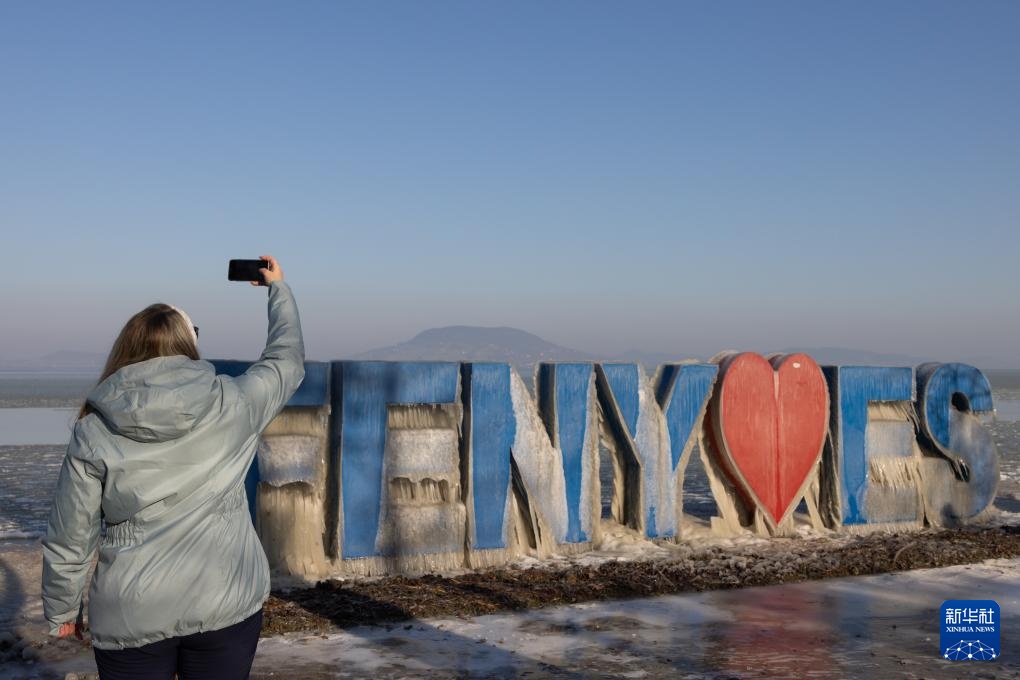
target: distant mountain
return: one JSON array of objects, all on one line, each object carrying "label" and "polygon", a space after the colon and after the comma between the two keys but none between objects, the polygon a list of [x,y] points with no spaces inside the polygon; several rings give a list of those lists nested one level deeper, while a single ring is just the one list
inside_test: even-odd
[{"label": "distant mountain", "polygon": [[551,343],[535,335],[516,328],[502,327],[451,326],[425,330],[406,342],[365,352],[353,358],[363,360],[397,360],[482,361],[505,362],[515,367],[522,376],[530,376],[536,363],[544,361],[590,361],[594,359],[593,355]]}]

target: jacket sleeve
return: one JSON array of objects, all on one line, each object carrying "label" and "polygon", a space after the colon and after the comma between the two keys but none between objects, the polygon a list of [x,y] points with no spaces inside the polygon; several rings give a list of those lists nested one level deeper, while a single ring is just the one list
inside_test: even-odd
[{"label": "jacket sleeve", "polygon": [[269,286],[268,309],[269,326],[267,344],[260,359],[243,374],[235,379],[235,384],[250,404],[254,428],[259,434],[279,412],[301,384],[304,376],[304,347],[298,310],[289,285],[283,281],[275,281]]},{"label": "jacket sleeve", "polygon": [[97,548],[100,528],[103,472],[100,464],[95,461],[81,430],[81,423],[76,423],[61,469],[49,518],[46,536],[42,542],[43,556],[42,594],[45,618],[51,624],[50,635],[56,635],[61,624],[71,621],[81,620],[83,593],[93,556]]}]

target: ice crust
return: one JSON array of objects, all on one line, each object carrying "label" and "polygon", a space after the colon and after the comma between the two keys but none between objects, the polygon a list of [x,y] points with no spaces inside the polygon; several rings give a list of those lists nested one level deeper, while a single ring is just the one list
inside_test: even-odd
[{"label": "ice crust", "polygon": [[466,509],[460,498],[459,440],[457,430],[436,428],[392,429],[387,430],[384,460],[384,510],[375,547],[380,554],[405,556],[428,553],[460,551],[464,545]]},{"label": "ice crust", "polygon": [[318,472],[321,468],[321,441],[317,436],[297,435],[270,435],[262,437],[258,450],[258,460],[260,481],[273,486],[283,486],[290,483],[302,482],[317,486],[320,481]]},{"label": "ice crust", "polygon": [[548,526],[556,543],[561,543],[565,540],[567,531],[567,508],[562,453],[559,448],[553,446],[544,424],[539,415],[535,400],[515,370],[511,370],[511,395],[516,424],[516,432],[512,452],[528,493],[530,503],[535,506]]},{"label": "ice crust", "polygon": [[672,470],[671,443],[665,415],[657,403],[652,384],[640,366],[638,371],[639,389],[639,408],[635,442],[642,461],[643,491],[643,501],[642,515],[646,522],[650,514],[655,524],[646,528],[647,533],[660,536],[669,536],[678,534],[678,510],[682,502],[678,477],[682,470]]}]

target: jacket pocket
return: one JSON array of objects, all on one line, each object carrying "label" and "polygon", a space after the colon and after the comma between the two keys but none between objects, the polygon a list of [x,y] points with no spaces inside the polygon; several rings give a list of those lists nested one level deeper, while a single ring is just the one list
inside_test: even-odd
[{"label": "jacket pocket", "polygon": [[143,540],[144,532],[138,525],[128,520],[115,524],[106,524],[106,532],[101,543],[101,547],[126,547],[140,544]]}]

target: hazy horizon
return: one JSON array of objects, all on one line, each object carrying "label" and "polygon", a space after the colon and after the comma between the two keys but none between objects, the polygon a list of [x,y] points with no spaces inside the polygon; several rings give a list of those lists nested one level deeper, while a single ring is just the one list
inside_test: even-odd
[{"label": "hazy horizon", "polygon": [[105,353],[127,317],[156,300],[184,307],[200,327],[203,356],[257,357],[265,338],[265,291],[225,281],[228,258],[278,256],[301,308],[308,356],[323,359],[349,356],[410,338],[425,328],[459,325],[520,327],[558,345],[611,356],[634,348],[704,357],[721,350],[832,347],[951,359],[977,357],[1014,368],[1020,331],[1020,89],[1018,85],[1020,3],[893,2],[852,3],[556,3],[371,3],[104,5],[9,3],[0,6],[0,84],[5,94],[0,129],[0,222],[4,230],[3,357],[73,350]]},{"label": "hazy horizon", "polygon": [[[472,349],[470,360],[516,361],[500,354],[505,351],[515,355],[551,351],[555,355],[547,360],[610,361],[640,361],[649,370],[667,362],[694,359],[709,360],[714,354],[725,351],[752,351],[764,354],[798,352],[807,352],[822,364],[915,365],[929,361],[959,361],[992,370],[1020,372],[1020,365],[1000,364],[987,357],[967,356],[940,357],[882,352],[864,348],[792,346],[788,347],[727,347],[699,353],[683,350],[656,352],[635,346],[619,352],[591,351],[585,348],[558,345],[526,330],[508,327],[456,326],[424,329],[412,337],[349,354],[323,356],[308,354],[307,359],[313,361],[352,360],[439,360],[464,359],[461,348]],[[17,366],[40,367],[47,365],[77,370],[102,364],[108,352],[66,349],[38,354],[0,356],[0,370],[20,370]],[[203,358],[253,360],[256,355],[244,355],[229,351],[221,354],[203,353]],[[465,343],[471,339],[476,340],[468,348]]]}]

